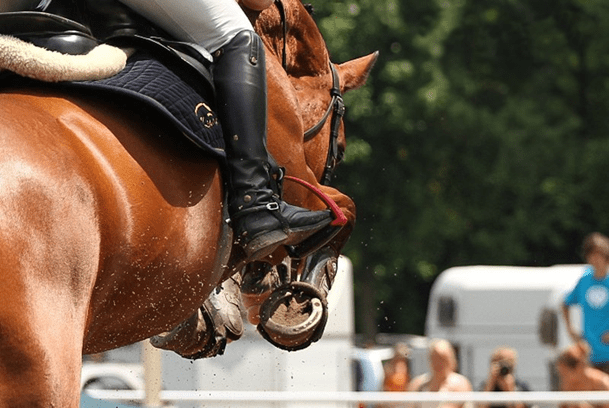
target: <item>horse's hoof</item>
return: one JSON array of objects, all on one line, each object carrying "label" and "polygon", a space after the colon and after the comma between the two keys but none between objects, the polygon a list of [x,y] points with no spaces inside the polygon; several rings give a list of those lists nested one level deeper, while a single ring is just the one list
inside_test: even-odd
[{"label": "horse's hoof", "polygon": [[303,349],[319,339],[323,333],[328,317],[327,303],[323,294],[313,286],[304,282],[293,282],[279,288],[271,294],[261,307],[260,312],[260,323],[257,329],[265,339],[277,347],[289,351],[294,351]]}]

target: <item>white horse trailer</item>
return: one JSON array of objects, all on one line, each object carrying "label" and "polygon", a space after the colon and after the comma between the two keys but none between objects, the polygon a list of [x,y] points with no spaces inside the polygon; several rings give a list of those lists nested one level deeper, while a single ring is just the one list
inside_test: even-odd
[{"label": "white horse trailer", "polygon": [[[563,295],[573,287],[583,272],[584,265],[558,265],[549,267],[475,266],[451,268],[441,273],[433,284],[430,295],[426,320],[426,337],[431,338],[442,338],[450,341],[457,349],[460,372],[471,380],[474,390],[478,388],[488,375],[490,355],[495,347],[508,346],[516,349],[519,355],[516,375],[528,383],[532,390],[539,391],[556,389],[556,379],[553,373],[553,361],[557,351],[569,344],[560,309]],[[576,327],[580,327],[581,312],[571,310]]]}]

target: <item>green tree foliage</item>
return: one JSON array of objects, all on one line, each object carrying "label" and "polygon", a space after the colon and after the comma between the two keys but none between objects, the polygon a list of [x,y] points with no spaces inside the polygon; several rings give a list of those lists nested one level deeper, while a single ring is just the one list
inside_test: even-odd
[{"label": "green tree foliage", "polygon": [[546,265],[579,262],[578,249],[583,236],[595,229],[609,234],[609,221],[605,209],[609,202],[609,143],[608,134],[609,91],[609,4],[600,0],[491,0],[344,0],[327,2],[313,1],[316,19],[326,39],[334,61],[341,62],[379,49],[381,56],[365,88],[347,95],[347,159],[336,175],[335,184],[354,198],[358,206],[358,224],[345,252],[354,262],[356,284],[357,330],[371,336],[377,331],[422,333],[429,287],[439,272],[452,266],[475,264]]}]

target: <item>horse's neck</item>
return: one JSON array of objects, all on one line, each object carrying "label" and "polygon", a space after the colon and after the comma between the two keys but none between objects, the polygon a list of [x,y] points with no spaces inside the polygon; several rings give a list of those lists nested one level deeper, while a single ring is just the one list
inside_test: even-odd
[{"label": "horse's neck", "polygon": [[282,0],[285,22],[279,8],[271,6],[254,18],[254,25],[257,32],[262,37],[265,44],[270,51],[279,61],[283,60],[284,52],[286,57],[286,71],[291,77],[310,76],[315,76],[327,73],[329,56],[325,43],[314,21],[299,0]]}]

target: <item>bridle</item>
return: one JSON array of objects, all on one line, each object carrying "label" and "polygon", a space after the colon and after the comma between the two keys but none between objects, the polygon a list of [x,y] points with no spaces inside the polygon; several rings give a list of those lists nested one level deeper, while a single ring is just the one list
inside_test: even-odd
[{"label": "bridle", "polygon": [[[331,115],[331,127],[328,154],[322,175],[320,181],[320,185],[329,185],[335,168],[342,158],[342,154],[338,148],[338,140],[340,125],[342,119],[345,113],[345,107],[342,95],[340,91],[340,81],[338,73],[334,64],[330,61],[330,67],[332,75],[331,101],[325,113],[319,122],[304,132],[304,142],[308,141],[315,137]],[[279,11],[282,23],[283,31],[283,41],[282,64],[284,70],[287,70],[287,22],[285,15],[285,11],[281,0],[274,0]]]},{"label": "bridle", "polygon": [[332,175],[337,165],[342,158],[342,154],[338,149],[338,140],[340,124],[346,110],[340,89],[339,77],[334,64],[330,63],[333,81],[332,87],[330,91],[332,98],[328,107],[325,113],[318,123],[303,133],[305,142],[313,138],[324,125],[331,114],[331,125],[329,147],[323,174],[319,184],[326,185],[330,184]]}]

